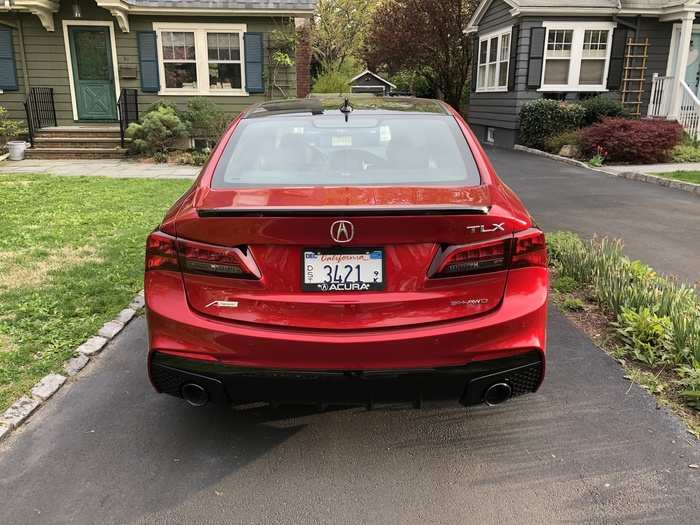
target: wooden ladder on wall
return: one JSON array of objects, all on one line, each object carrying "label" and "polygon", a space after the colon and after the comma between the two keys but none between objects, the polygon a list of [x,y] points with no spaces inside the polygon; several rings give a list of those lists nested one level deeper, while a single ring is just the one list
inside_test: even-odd
[{"label": "wooden ladder on wall", "polygon": [[636,42],[631,38],[629,38],[626,45],[624,60],[622,85],[621,88],[621,101],[623,105],[631,115],[641,117],[642,96],[644,92],[645,76],[647,67],[649,43],[649,39],[645,38],[643,42]]}]

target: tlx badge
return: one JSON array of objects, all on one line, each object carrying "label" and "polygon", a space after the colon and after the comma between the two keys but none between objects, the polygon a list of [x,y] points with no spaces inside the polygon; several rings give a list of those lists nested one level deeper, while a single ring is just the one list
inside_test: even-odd
[{"label": "tlx badge", "polygon": [[471,233],[486,233],[498,231],[504,231],[504,223],[493,223],[490,228],[485,225],[480,225],[468,226],[466,229]]}]

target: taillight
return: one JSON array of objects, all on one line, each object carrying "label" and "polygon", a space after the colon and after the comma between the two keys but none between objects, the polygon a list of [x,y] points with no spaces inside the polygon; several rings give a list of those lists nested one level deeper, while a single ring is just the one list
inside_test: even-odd
[{"label": "taillight", "polygon": [[429,271],[429,277],[451,277],[497,271],[512,268],[518,268],[532,266],[547,267],[547,255],[545,237],[544,233],[538,229],[532,228],[515,234],[511,237],[467,245],[452,246],[440,251],[437,255]]},{"label": "taillight", "polygon": [[250,253],[245,253],[239,248],[212,245],[186,240],[178,240],[178,248],[183,272],[192,273],[202,273],[241,278],[260,279],[260,273]]},{"label": "taillight", "polygon": [[172,270],[177,271],[179,270],[177,253],[176,238],[156,230],[151,233],[147,240],[145,266],[146,270]]},{"label": "taillight", "polygon": [[531,228],[514,234],[513,245],[510,267],[515,268],[534,266],[539,267],[547,267],[547,253],[545,235],[542,231],[536,228]]},{"label": "taillight", "polygon": [[449,247],[438,255],[429,273],[430,277],[446,277],[472,274],[505,269],[510,238],[506,239],[501,238],[500,240],[475,244]]},{"label": "taillight", "polygon": [[250,253],[244,253],[240,248],[224,247],[175,238],[160,231],[154,231],[148,236],[146,252],[146,270],[165,270],[182,271],[187,273],[210,274],[240,278],[259,279],[260,273]]}]

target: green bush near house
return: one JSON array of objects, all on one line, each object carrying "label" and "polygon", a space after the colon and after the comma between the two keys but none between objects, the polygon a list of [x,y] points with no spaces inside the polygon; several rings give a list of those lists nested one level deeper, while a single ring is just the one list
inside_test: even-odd
[{"label": "green bush near house", "polygon": [[583,126],[588,126],[600,121],[606,117],[620,117],[629,118],[629,114],[625,109],[621,102],[613,99],[605,95],[598,95],[581,101],[580,105],[584,108],[585,112],[583,120]]},{"label": "green bush near house", "polygon": [[695,288],[658,274],[648,266],[623,256],[621,242],[604,239],[583,240],[569,232],[558,232],[547,236],[550,259],[560,276],[570,278],[577,282],[590,287],[598,304],[615,319],[614,324],[625,351],[633,358],[652,366],[669,365],[676,368],[689,404],[700,408],[700,318],[700,298]]},{"label": "green bush near house", "polygon": [[178,139],[188,136],[191,129],[190,123],[183,120],[172,106],[163,104],[146,113],[139,123],[130,124],[125,134],[131,140],[130,149],[135,152],[153,155],[158,152],[164,155],[173,148]]},{"label": "green bush near house", "polygon": [[195,97],[188,100],[187,110],[183,112],[181,118],[189,124],[191,136],[194,138],[200,138],[205,140],[208,147],[212,147],[224,133],[232,119],[229,115],[222,111],[220,107],[214,103],[204,98]]},{"label": "green bush near house", "polygon": [[546,99],[540,99],[525,104],[520,111],[520,140],[523,145],[534,148],[543,149],[548,138],[566,131],[576,130],[581,127],[585,116],[585,109],[579,104]]}]

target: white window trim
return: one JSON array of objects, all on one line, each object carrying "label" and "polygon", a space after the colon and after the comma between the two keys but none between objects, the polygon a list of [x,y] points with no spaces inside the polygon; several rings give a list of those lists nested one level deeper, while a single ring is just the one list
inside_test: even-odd
[{"label": "white window trim", "polygon": [[[606,88],[612,43],[613,29],[618,25],[614,22],[544,21],[542,26],[546,28],[542,73],[539,92],[607,92]],[[544,85],[547,57],[547,44],[550,30],[573,30],[569,71],[568,83],[560,85]],[[588,84],[580,85],[579,81],[583,49],[585,30],[608,30],[608,37],[602,85]]]},{"label": "white window trim", "polygon": [[[508,26],[479,36],[479,39],[476,50],[477,70],[477,87],[476,92],[508,92],[508,82],[510,63],[510,51],[513,45],[512,34],[512,26]],[[490,40],[496,36],[498,39],[498,43],[496,67],[496,82],[498,82],[501,62],[500,55],[501,37],[507,33],[509,36],[509,51],[508,58],[506,62],[506,86],[483,87],[479,87],[480,81],[481,64],[479,64],[481,43],[483,41],[487,41],[487,60],[488,60],[490,49]],[[486,69],[488,75],[488,66]]]},{"label": "white window trim", "polygon": [[[246,90],[245,65],[244,35],[247,30],[247,24],[210,24],[167,22],[153,22],[153,28],[157,36],[158,62],[160,82],[160,89],[157,95],[166,96],[190,96],[195,95],[218,96],[250,96]],[[161,33],[170,31],[193,32],[194,36],[197,83],[197,89],[185,88],[165,88],[165,71],[162,53],[162,40]],[[240,41],[241,85],[241,89],[210,89],[209,82],[209,65],[207,37],[208,32],[225,32],[238,33]]]},{"label": "white window trim", "polygon": [[67,63],[73,120],[77,122],[79,119],[75,86],[72,63],[73,58],[71,52],[69,26],[90,26],[107,27],[109,30],[109,34],[112,58],[115,92],[115,100],[119,99],[121,90],[118,67],[119,66],[116,49],[115,33],[114,24],[110,21],[71,20],[62,20],[62,26],[65,52],[67,59]]}]

